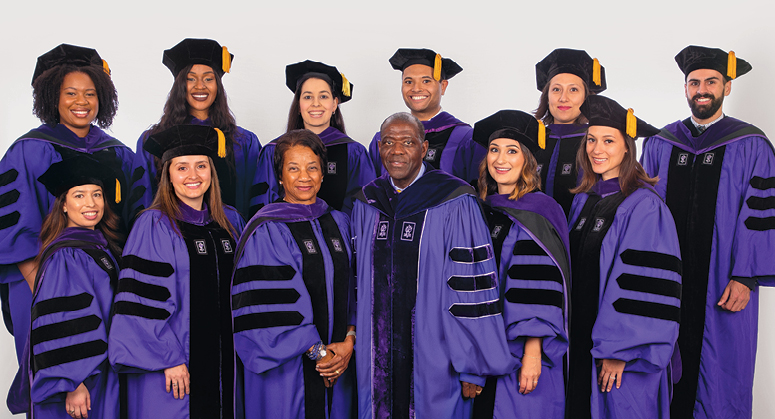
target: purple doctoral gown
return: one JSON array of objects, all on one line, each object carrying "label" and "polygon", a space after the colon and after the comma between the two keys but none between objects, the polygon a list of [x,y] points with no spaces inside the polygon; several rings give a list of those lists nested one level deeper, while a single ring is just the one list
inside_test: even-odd
[{"label": "purple doctoral gown", "polygon": [[[479,165],[485,154],[486,150],[484,146],[472,140],[473,128],[469,125],[459,120],[447,112],[441,112],[431,119],[422,123],[425,128],[425,138],[429,143],[429,148],[424,160],[432,167],[446,172],[466,181],[470,184],[475,184],[479,176]],[[377,132],[370,143],[369,152],[377,176],[381,176],[383,172],[383,167],[379,153],[378,145],[381,133]]]},{"label": "purple doctoral gown", "polygon": [[[618,177],[605,181],[598,181],[590,192],[575,195],[569,224],[572,264],[572,275],[568,396],[566,408],[570,418],[609,418],[648,419],[669,418],[671,381],[668,367],[678,334],[681,287],[681,260],[675,224],[668,208],[650,187],[642,187],[625,197],[619,188]],[[598,370],[594,360],[615,359],[626,362],[620,388],[615,387],[608,393],[602,393],[597,385]]]},{"label": "purple doctoral gown", "polygon": [[[261,145],[256,135],[238,126],[234,135],[233,148],[233,156],[228,156],[224,159],[214,159],[221,187],[222,200],[225,204],[235,207],[245,219],[249,218],[254,212],[250,212],[250,201],[256,190],[254,179],[256,175],[256,167],[261,149]],[[150,206],[158,187],[157,172],[153,155],[143,149],[143,145],[150,132],[145,130],[138,140],[136,148],[137,152],[132,165],[132,172],[131,193],[128,199],[129,218],[130,224],[140,211]],[[196,125],[210,125],[210,119],[200,120],[190,116],[186,123]]]},{"label": "purple doctoral gown", "polygon": [[[684,289],[681,316],[681,329],[678,342],[683,368],[681,380],[676,384],[672,408],[674,417],[713,418],[736,419],[752,417],[752,392],[757,341],[759,295],[756,285],[774,286],[775,281],[775,159],[771,143],[760,130],[749,124],[727,116],[699,135],[688,119],[668,125],[657,135],[645,141],[642,157],[643,166],[651,176],[659,176],[659,183],[656,188],[674,215],[682,245],[684,276]],[[731,278],[752,288],[747,308],[735,314],[716,306]]]},{"label": "purple doctoral gown", "polygon": [[347,325],[355,325],[354,281],[350,264],[349,221],[343,213],[333,210],[320,198],[313,205],[273,203],[263,207],[251,220],[242,236],[236,256],[232,290],[235,349],[244,368],[243,381],[238,383],[238,394],[244,394],[244,418],[349,418],[355,416],[355,365],[353,357],[348,368],[340,377],[332,390],[326,390],[321,375],[315,371],[315,364],[304,353],[321,339],[324,344],[344,341]]},{"label": "purple doctoral gown", "polygon": [[[119,179],[125,198],[134,153],[122,143],[93,125],[86,137],[80,138],[62,124],[53,126],[42,125],[19,138],[12,144],[0,162],[0,249],[7,249],[0,253],[0,294],[2,298],[3,316],[9,331],[15,335],[17,358],[21,360],[21,354],[29,332],[31,296],[30,288],[17,268],[16,264],[35,257],[39,251],[38,237],[43,219],[48,214],[55,199],[37,179],[53,164],[80,153],[86,153],[111,167],[120,167],[125,179]],[[118,215],[122,213],[121,206],[115,206]]]},{"label": "purple doctoral gown", "polygon": [[461,381],[484,386],[486,375],[500,375],[514,370],[514,361],[507,345],[497,282],[496,264],[486,224],[472,188],[464,182],[440,170],[434,170],[426,166],[427,172],[412,185],[397,194],[391,185],[387,173],[364,187],[355,203],[351,224],[357,257],[357,340],[356,344],[359,418],[471,418],[473,401],[462,397]]},{"label": "purple doctoral gown", "polygon": [[[485,398],[476,398],[475,418],[525,418],[562,419],[565,414],[565,366],[563,358],[568,348],[567,317],[570,276],[570,262],[567,221],[561,207],[551,198],[539,191],[527,194],[515,201],[502,194],[488,196],[484,207],[499,268],[501,299],[504,303],[503,314],[509,346],[516,363],[515,372],[497,378],[497,390],[494,396],[494,405]],[[519,393],[519,370],[524,352],[525,340],[530,337],[542,338],[542,365],[539,383],[534,391],[526,395]],[[488,379],[488,385],[495,379]]]},{"label": "purple doctoral gown", "polygon": [[[181,217],[173,223],[158,210],[144,211],[136,220],[124,249],[123,264],[114,301],[114,313],[109,340],[109,361],[118,372],[126,374],[128,419],[156,417],[172,419],[233,417],[234,356],[231,327],[229,280],[232,270],[236,241],[210,217],[207,208],[197,211],[180,202]],[[186,364],[191,376],[191,393],[181,400],[166,392],[164,369]],[[225,205],[223,209],[239,233],[244,225],[238,211]]]},{"label": "purple doctoral gown", "polygon": [[[350,138],[332,126],[322,132],[319,136],[326,148],[328,164],[324,171],[324,181],[317,195],[335,209],[349,214],[352,208],[352,197],[366,184],[375,178],[373,165],[364,146]],[[274,163],[275,140],[266,145],[261,153],[256,172],[255,184],[257,193],[251,202],[255,210],[280,199],[280,190],[276,177]]]},{"label": "purple doctoral gown", "polygon": [[577,167],[576,156],[579,147],[586,133],[588,125],[564,124],[552,124],[547,127],[546,148],[536,153],[538,168],[542,183],[542,191],[557,201],[561,205],[567,219],[574,196],[569,190],[576,187],[581,175]]}]

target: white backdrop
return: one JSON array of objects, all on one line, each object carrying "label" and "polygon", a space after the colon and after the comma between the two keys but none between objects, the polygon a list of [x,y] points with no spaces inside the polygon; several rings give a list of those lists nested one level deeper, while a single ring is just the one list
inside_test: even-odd
[{"label": "white backdrop", "polygon": [[[442,107],[470,124],[504,108],[530,111],[536,107],[539,94],[535,86],[534,64],[556,47],[585,49],[606,68],[608,89],[605,93],[657,127],[690,115],[683,93],[683,78],[672,57],[689,43],[731,49],[754,66],[752,72],[733,82],[732,95],[725,100],[725,113],[753,123],[775,136],[769,92],[762,96],[761,89],[775,73],[775,33],[766,1],[756,0],[691,2],[656,0],[648,2],[582,1],[524,2],[395,0],[378,3],[344,0],[337,2],[289,1],[287,6],[277,2],[188,1],[72,2],[41,0],[33,2],[5,1],[0,19],[1,94],[6,100],[0,101],[0,150],[3,154],[12,141],[40,123],[33,115],[30,81],[37,57],[62,42],[95,48],[110,65],[121,104],[111,133],[134,149],[139,134],[158,120],[173,77],[161,63],[162,52],[186,37],[215,38],[235,55],[232,71],[223,80],[239,125],[258,134],[263,145],[283,132],[292,95],[285,86],[284,66],[307,58],[337,66],[354,85],[353,100],[341,107],[350,136],[367,145],[382,120],[393,112],[406,110],[400,95],[400,75],[386,62],[398,47],[427,47],[455,60],[465,69],[450,82]],[[754,418],[769,418],[775,413],[775,363],[769,355],[774,353],[775,291],[762,288],[758,361],[754,390]],[[0,329],[0,401],[4,398],[16,367],[11,337]],[[0,419],[13,417],[0,402]]]}]

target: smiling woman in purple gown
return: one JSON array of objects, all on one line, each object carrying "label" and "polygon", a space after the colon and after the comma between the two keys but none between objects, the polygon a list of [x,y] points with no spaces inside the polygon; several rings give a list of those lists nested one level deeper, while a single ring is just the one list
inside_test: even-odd
[{"label": "smiling woman in purple gown", "polygon": [[238,394],[244,394],[244,400],[237,400],[237,411],[244,411],[244,418],[349,418],[354,416],[354,369],[348,369],[355,341],[354,285],[350,267],[349,224],[347,216],[331,207],[318,196],[326,163],[326,148],[317,135],[307,130],[293,130],[277,139],[274,148],[274,168],[284,201],[263,206],[249,223],[238,246],[232,285],[235,349],[244,368]]}]

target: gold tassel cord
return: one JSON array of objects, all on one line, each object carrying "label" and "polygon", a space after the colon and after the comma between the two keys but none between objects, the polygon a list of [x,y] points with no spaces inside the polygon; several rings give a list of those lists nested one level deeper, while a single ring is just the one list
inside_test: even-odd
[{"label": "gold tassel cord", "polygon": [[227,157],[226,156],[226,142],[224,133],[219,129],[218,128],[214,128],[218,135],[218,148],[217,153],[218,157],[223,158]]},{"label": "gold tassel cord", "polygon": [[736,56],[733,50],[728,53],[728,61],[727,76],[731,79],[735,79],[736,77],[736,65],[737,63]]},{"label": "gold tassel cord", "polygon": [[231,56],[227,48],[226,46],[222,47],[222,68],[225,73],[229,73],[230,72],[231,64]]},{"label": "gold tassel cord", "polygon": [[342,80],[342,94],[347,97],[351,97],[351,93],[350,84],[349,82],[343,73],[340,73]]},{"label": "gold tassel cord", "polygon": [[433,72],[433,77],[436,81],[440,81],[441,79],[442,63],[442,58],[440,54],[436,54],[434,63]]},{"label": "gold tassel cord", "polygon": [[637,138],[637,118],[635,117],[633,109],[629,108],[627,112],[626,123],[626,133],[629,137],[633,138]]},{"label": "gold tassel cord", "polygon": [[539,119],[538,124],[539,124],[538,131],[538,144],[541,149],[545,149],[546,145],[546,132],[545,125],[542,120],[541,122]]},{"label": "gold tassel cord", "polygon": [[116,191],[115,198],[115,203],[117,203],[117,204],[121,202],[121,187],[120,183],[118,179],[116,179],[116,183],[115,187]]},{"label": "gold tassel cord", "polygon": [[592,74],[593,83],[597,86],[601,86],[602,81],[601,76],[601,67],[598,59],[596,58],[594,59],[593,60],[593,76]]},{"label": "gold tassel cord", "polygon": [[111,75],[111,71],[108,64],[106,60],[102,60],[103,69],[106,74],[110,76]]}]

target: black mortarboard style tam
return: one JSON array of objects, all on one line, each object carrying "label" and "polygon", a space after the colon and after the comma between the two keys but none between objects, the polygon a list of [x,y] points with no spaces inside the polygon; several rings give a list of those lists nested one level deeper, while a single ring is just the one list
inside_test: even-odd
[{"label": "black mortarboard style tam", "polygon": [[344,74],[339,72],[336,67],[327,65],[323,63],[307,60],[307,61],[286,65],[286,85],[294,94],[300,86],[300,82],[303,77],[309,73],[313,73],[324,76],[322,79],[333,84],[333,93],[339,99],[339,103],[344,103],[351,99],[353,84],[348,81]]},{"label": "black mortarboard style tam", "polygon": [[545,148],[545,128],[542,122],[538,121],[533,115],[517,110],[502,110],[474,124],[473,140],[481,144],[486,148],[491,141],[500,138],[508,138],[518,141],[529,149],[534,154],[540,150]]},{"label": "black mortarboard style tam", "polygon": [[600,93],[606,89],[605,69],[601,66],[596,58],[592,59],[586,51],[560,48],[553,51],[546,57],[536,65],[536,77],[537,87],[539,91],[543,91],[546,84],[550,82],[552,78],[558,74],[567,73],[573,74],[581,78],[587,85],[590,91],[594,93]]},{"label": "black mortarboard style tam", "polygon": [[415,64],[420,64],[433,68],[433,78],[438,81],[450,79],[463,70],[459,65],[449,58],[443,58],[434,51],[427,49],[415,49],[401,48],[396,51],[389,61],[393,69],[402,71],[408,67]]},{"label": "black mortarboard style tam", "polygon": [[60,65],[69,64],[81,67],[88,66],[92,66],[101,67],[109,76],[111,73],[108,64],[99,55],[94,49],[66,44],[61,44],[39,57],[38,57],[32,80],[32,84],[45,71]]},{"label": "black mortarboard style tam", "polygon": [[626,109],[610,98],[598,95],[593,95],[588,97],[581,106],[581,112],[589,119],[589,126],[606,126],[618,129],[628,136],[633,138],[644,137],[650,137],[660,132],[659,129],[636,117],[632,108]]},{"label": "black mortarboard style tam", "polygon": [[198,39],[186,38],[175,46],[164,51],[162,63],[167,66],[175,78],[187,65],[200,64],[209,66],[221,77],[226,73],[230,72],[231,64],[235,55],[229,53],[227,48],[221,46],[218,42],[208,39]]},{"label": "black mortarboard style tam", "polygon": [[675,60],[686,78],[693,71],[699,69],[709,69],[716,70],[730,80],[747,73],[753,68],[750,64],[744,60],[736,57],[732,50],[728,53],[720,49],[697,46],[688,46],[675,56]]},{"label": "black mortarboard style tam", "polygon": [[115,171],[110,167],[87,155],[83,154],[72,157],[53,164],[38,179],[54,197],[58,197],[65,193],[75,186],[91,184],[102,186],[104,197],[115,196],[115,203],[121,203],[121,193],[120,184]]},{"label": "black mortarboard style tam", "polygon": [[156,134],[151,135],[145,142],[143,149],[157,157],[164,163],[176,157],[187,155],[206,155],[212,158],[219,157],[225,157],[225,136],[219,129],[204,125],[176,125]]}]

